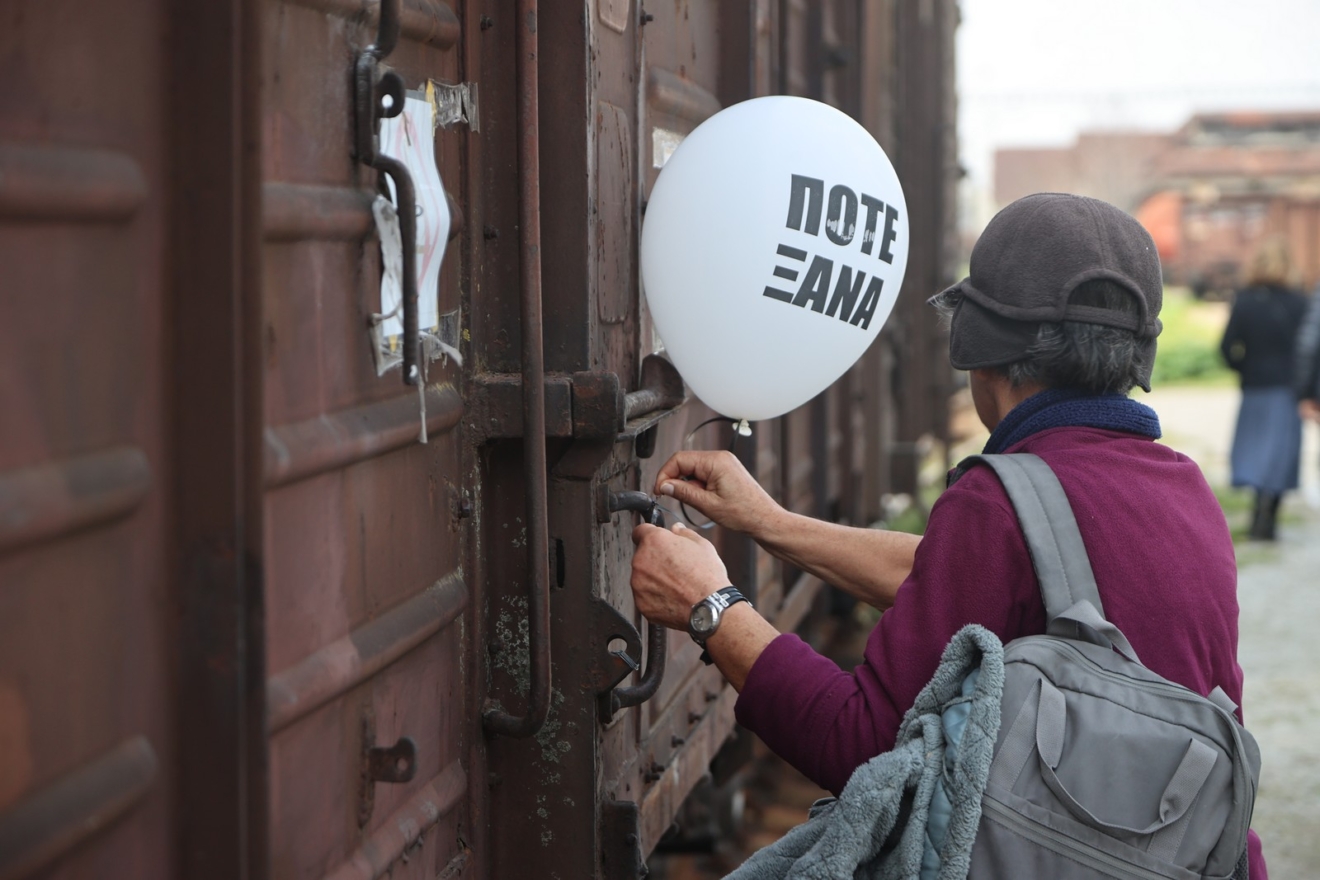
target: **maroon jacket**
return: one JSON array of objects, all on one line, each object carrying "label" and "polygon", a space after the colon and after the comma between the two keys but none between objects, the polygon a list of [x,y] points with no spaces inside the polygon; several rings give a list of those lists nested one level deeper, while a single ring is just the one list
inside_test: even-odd
[{"label": "maroon jacket", "polygon": [[[893,746],[903,715],[932,676],[949,639],[967,623],[979,623],[1005,641],[1045,631],[1044,607],[1030,557],[1009,498],[990,468],[972,468],[935,503],[911,573],[869,637],[862,664],[849,674],[792,634],[781,635],[766,648],[750,672],[736,707],[738,721],[816,783],[837,794],[857,766]],[[1006,451],[1036,453],[1054,469],[1072,505],[1088,551],[1107,618],[1123,632],[1148,669],[1206,696],[1218,685],[1240,705],[1243,675],[1237,661],[1238,613],[1234,549],[1222,511],[1195,462],[1145,437],[1094,428],[1065,427],[1040,431]],[[1251,835],[1252,880],[1267,877],[1258,839]]]}]

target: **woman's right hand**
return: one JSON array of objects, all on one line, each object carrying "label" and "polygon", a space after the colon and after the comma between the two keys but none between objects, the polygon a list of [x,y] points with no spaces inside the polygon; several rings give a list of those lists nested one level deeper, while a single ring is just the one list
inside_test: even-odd
[{"label": "woman's right hand", "polygon": [[656,493],[672,497],[725,527],[749,534],[755,539],[765,534],[784,511],[765,491],[732,453],[725,451],[685,451],[674,454],[663,466],[656,480]]}]

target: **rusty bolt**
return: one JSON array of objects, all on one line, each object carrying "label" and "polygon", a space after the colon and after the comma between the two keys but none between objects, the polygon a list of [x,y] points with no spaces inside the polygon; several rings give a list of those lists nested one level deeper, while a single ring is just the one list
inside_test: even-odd
[{"label": "rusty bolt", "polygon": [[671,746],[676,748],[683,745],[686,742],[685,738],[677,735],[671,735]]},{"label": "rusty bolt", "polygon": [[499,235],[498,229],[490,224],[483,225],[483,238],[488,241],[498,239]]},{"label": "rusty bolt", "polygon": [[473,505],[469,498],[464,497],[458,500],[455,507],[455,515],[460,519],[464,519],[470,517],[473,512]]},{"label": "rusty bolt", "polygon": [[653,761],[644,775],[644,780],[648,782],[653,782],[661,778],[665,768],[663,764]]},{"label": "rusty bolt", "polygon": [[641,16],[640,22],[643,26],[654,20],[654,15],[649,13],[643,12]]},{"label": "rusty bolt", "polygon": [[494,26],[494,20],[490,17],[486,15],[482,15],[479,22],[480,26],[480,29],[484,31],[489,29]]},{"label": "rusty bolt", "polygon": [[696,712],[688,712],[688,724],[695,724],[703,719],[703,714]]}]

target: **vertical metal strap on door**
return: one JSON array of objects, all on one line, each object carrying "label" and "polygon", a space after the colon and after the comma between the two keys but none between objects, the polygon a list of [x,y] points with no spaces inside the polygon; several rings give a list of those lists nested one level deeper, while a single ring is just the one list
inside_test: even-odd
[{"label": "vertical metal strap on door", "polygon": [[539,731],[548,714],[550,693],[550,623],[548,583],[547,477],[541,282],[539,176],[537,0],[519,0],[517,5],[518,151],[520,170],[520,254],[524,476],[528,522],[527,563],[529,625],[530,683],[525,715],[517,716],[504,712],[488,700],[483,717],[485,729],[491,734],[525,738]]},{"label": "vertical metal strap on door", "polygon": [[400,160],[378,153],[379,120],[396,116],[403,112],[406,101],[406,92],[403,80],[395,71],[381,70],[380,61],[391,53],[398,44],[401,28],[400,0],[380,0],[377,36],[374,42],[358,55],[354,71],[356,128],[355,150],[359,161],[390,177],[395,186],[395,205],[402,244],[401,292],[403,317],[402,350],[402,373],[404,384],[415,385],[420,381],[418,326],[418,291],[416,261],[416,235],[417,213],[415,191],[410,173]]}]

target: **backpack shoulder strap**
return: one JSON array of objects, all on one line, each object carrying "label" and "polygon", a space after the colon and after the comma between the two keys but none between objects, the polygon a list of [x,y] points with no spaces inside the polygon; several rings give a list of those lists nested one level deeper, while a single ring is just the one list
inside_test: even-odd
[{"label": "backpack shoulder strap", "polygon": [[997,474],[1013,505],[1026,540],[1040,586],[1049,623],[1082,600],[1089,601],[1103,620],[1104,612],[1087,552],[1071,506],[1056,475],[1044,461],[1034,454],[1020,453],[1009,455],[974,455],[963,460],[957,468],[960,472],[977,463],[987,464]]}]

